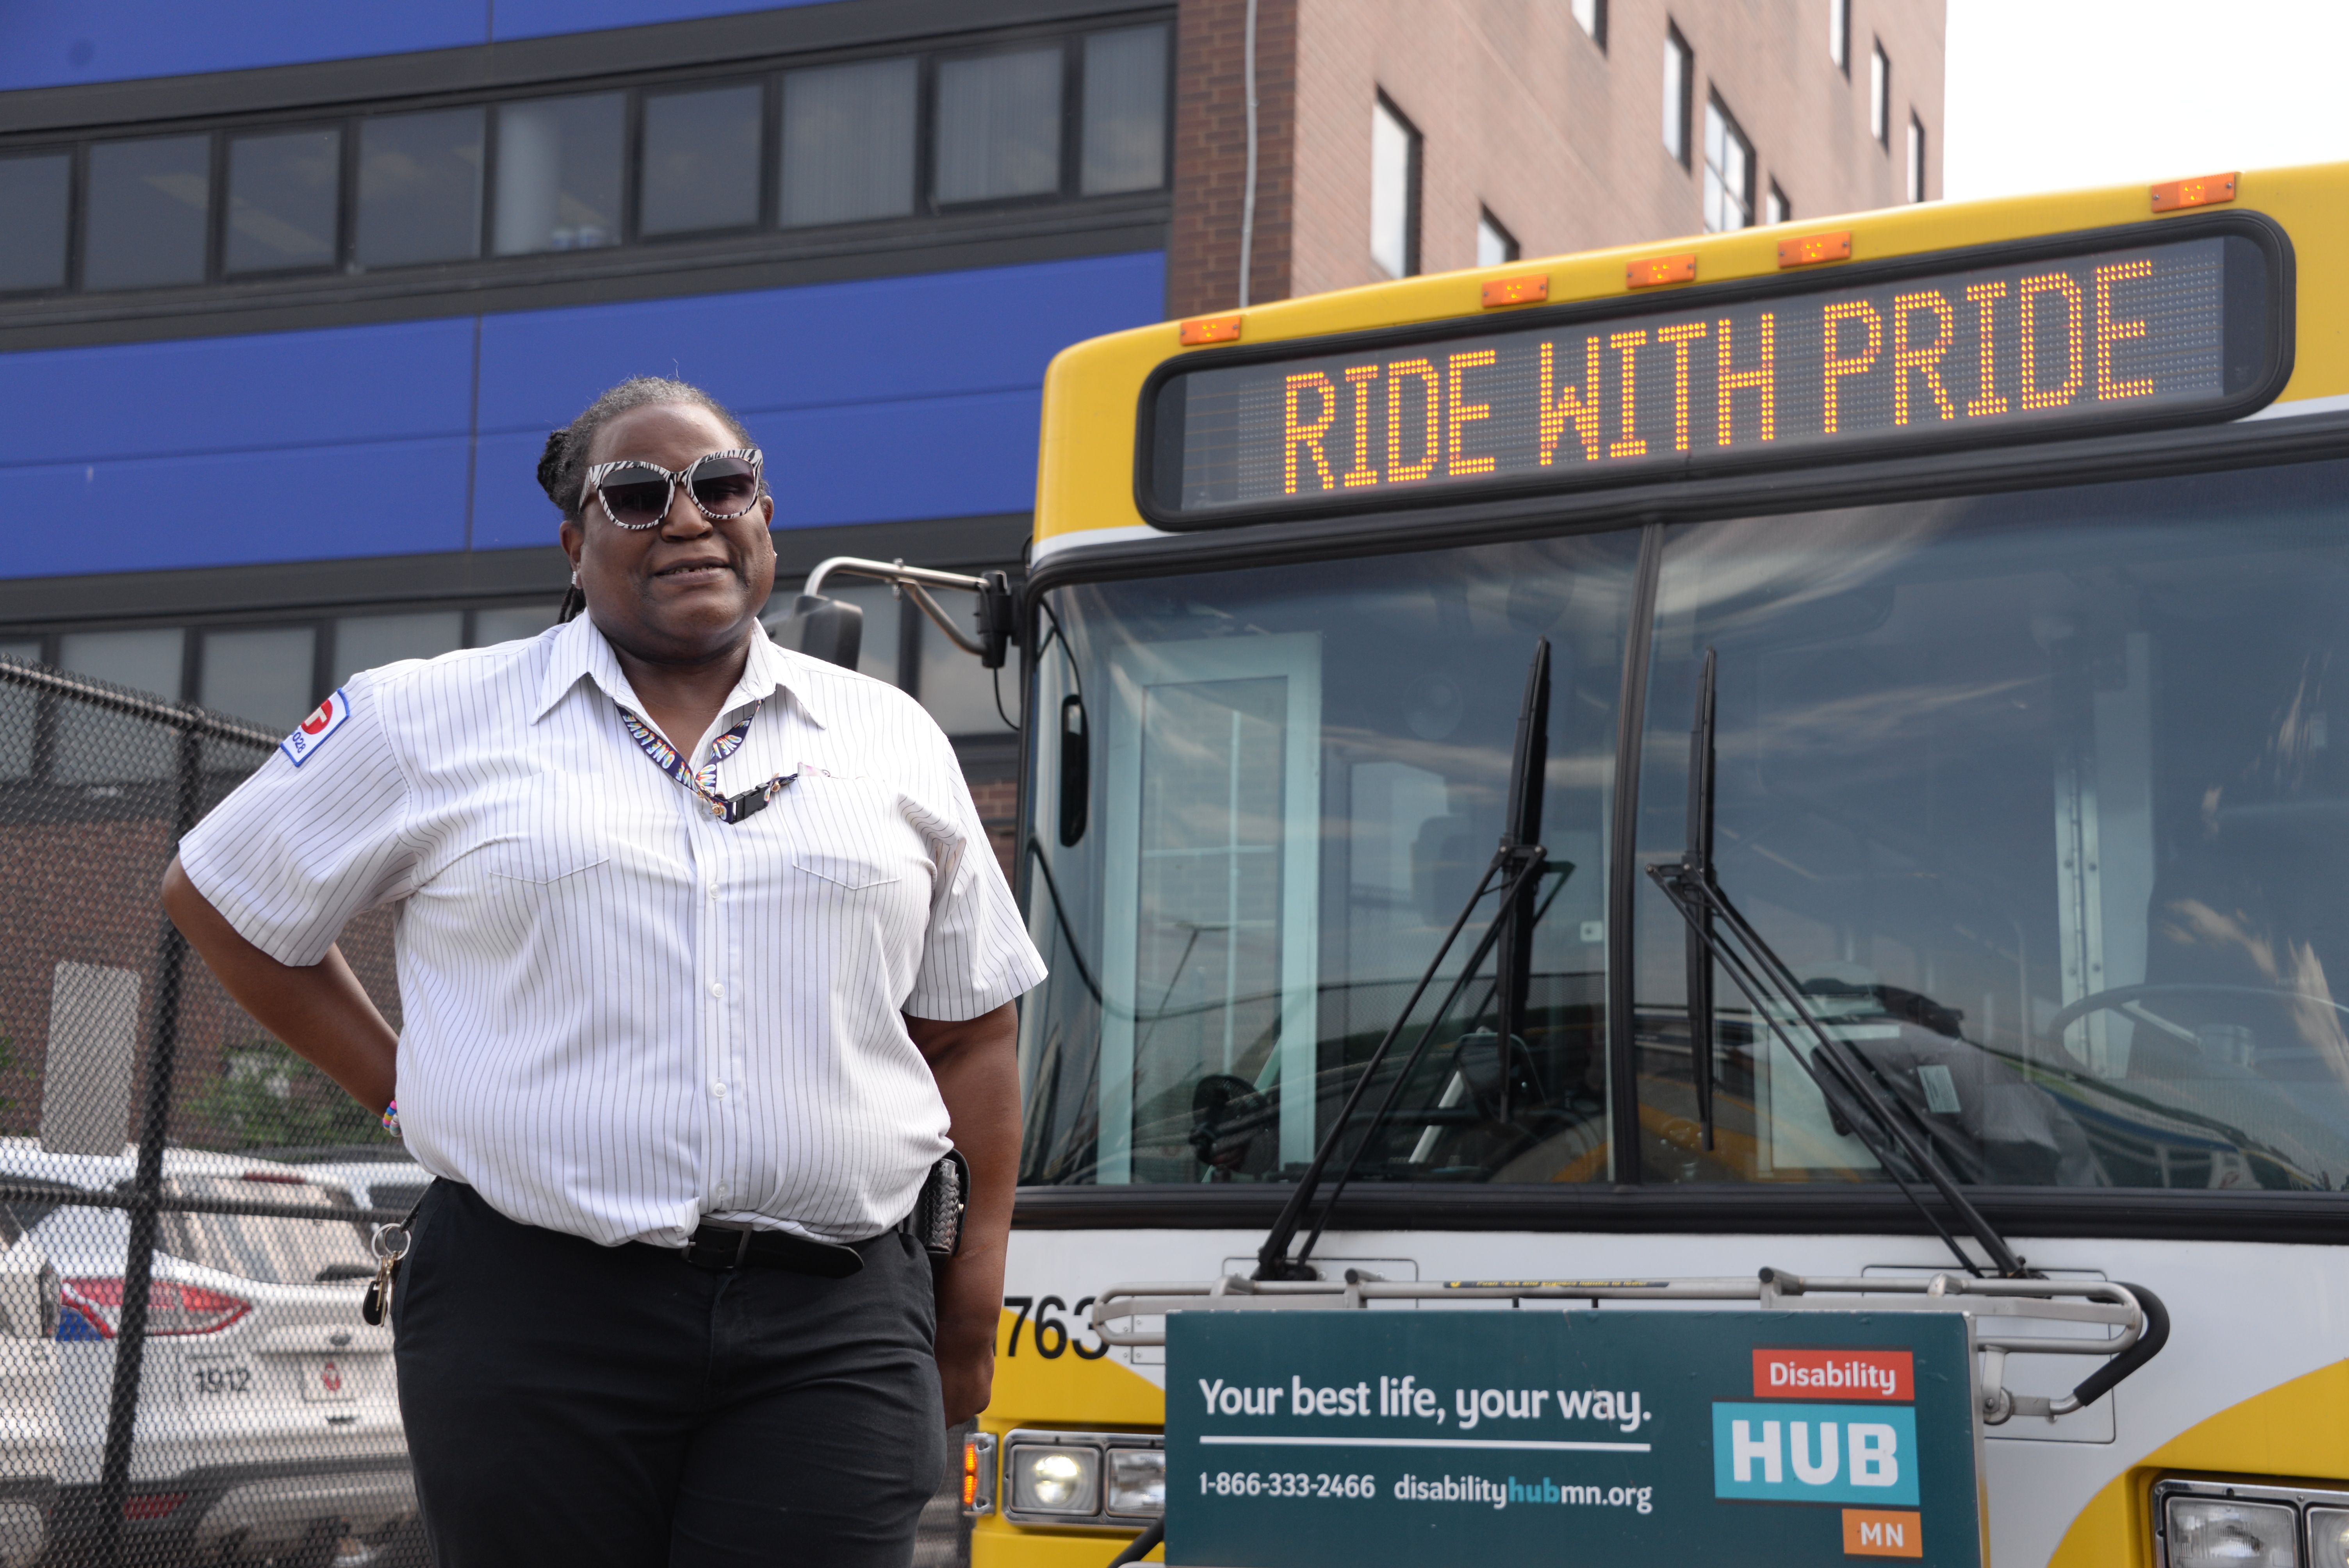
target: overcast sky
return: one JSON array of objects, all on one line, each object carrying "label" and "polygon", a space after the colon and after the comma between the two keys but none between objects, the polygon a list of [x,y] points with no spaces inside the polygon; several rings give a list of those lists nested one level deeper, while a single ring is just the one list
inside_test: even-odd
[{"label": "overcast sky", "polygon": [[2349,158],[2349,116],[2342,108],[2344,65],[2349,58],[2349,0],[1948,0],[1948,55],[1944,181],[1948,199],[1961,200]]}]

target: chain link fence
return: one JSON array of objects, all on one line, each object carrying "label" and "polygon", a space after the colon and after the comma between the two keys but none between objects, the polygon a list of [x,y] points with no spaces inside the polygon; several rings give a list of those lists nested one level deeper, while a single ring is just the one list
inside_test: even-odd
[{"label": "chain link fence", "polygon": [[[68,673],[0,661],[0,1568],[179,1568],[191,1564],[423,1565],[430,1561],[419,1524],[392,1367],[392,1329],[362,1321],[373,1225],[404,1217],[429,1181],[371,1116],[238,1008],[163,916],[157,892],[180,837],[274,750],[280,738],[253,725]],[[341,950],[385,1016],[399,1024],[389,912],[375,912],[345,931]],[[968,1534],[947,1475],[924,1519],[916,1561],[928,1568],[968,1563]]]}]

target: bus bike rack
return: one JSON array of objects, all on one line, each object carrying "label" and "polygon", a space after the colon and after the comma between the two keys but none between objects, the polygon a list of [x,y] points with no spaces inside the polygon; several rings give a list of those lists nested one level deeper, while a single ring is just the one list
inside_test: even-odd
[{"label": "bus bike rack", "polygon": [[[1765,1267],[1754,1278],[1720,1277],[1666,1280],[1394,1282],[1350,1268],[1341,1280],[1256,1281],[1234,1274],[1213,1281],[1116,1284],[1100,1294],[1091,1312],[1091,1327],[1105,1344],[1130,1346],[1164,1346],[1164,1329],[1144,1327],[1139,1320],[1189,1310],[1364,1309],[1380,1301],[1548,1301],[1697,1302],[1753,1302],[1764,1311],[1846,1306],[1837,1297],[1868,1296],[1864,1311],[1954,1311],[1967,1317],[1972,1346],[1981,1355],[1977,1413],[1983,1426],[2000,1426],[2018,1416],[2053,1419],[2089,1406],[2158,1352],[2168,1336],[2168,1313],[2149,1291],[2111,1282],[1988,1278],[1945,1272],[1926,1277],[1807,1277]],[[2018,1395],[2004,1387],[2005,1362],[2015,1354],[2103,1357],[2106,1360],[2067,1396]],[[2054,1337],[2015,1332],[1997,1325],[1999,1319],[2098,1325],[2117,1332],[2106,1338]]]}]

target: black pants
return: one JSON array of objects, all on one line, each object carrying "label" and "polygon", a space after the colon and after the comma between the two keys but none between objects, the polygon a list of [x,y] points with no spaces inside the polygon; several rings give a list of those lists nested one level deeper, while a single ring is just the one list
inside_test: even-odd
[{"label": "black pants", "polygon": [[825,1564],[827,1568],[906,1568],[921,1509],[943,1475],[945,1434],[932,1346],[935,1323],[929,1259],[911,1238],[892,1233],[861,1244],[863,1273],[833,1282],[759,1266],[714,1274],[647,1245],[611,1248],[499,1216],[470,1186],[437,1181],[421,1203],[394,1300],[398,1389],[423,1519],[439,1568],[652,1568],[656,1565]]}]

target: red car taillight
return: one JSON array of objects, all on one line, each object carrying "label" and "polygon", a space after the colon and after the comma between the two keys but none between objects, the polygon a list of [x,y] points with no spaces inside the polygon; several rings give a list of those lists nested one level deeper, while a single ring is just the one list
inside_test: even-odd
[{"label": "red car taillight", "polygon": [[[149,1332],[155,1336],[191,1336],[214,1333],[228,1327],[251,1311],[250,1302],[209,1288],[169,1281],[152,1281],[149,1296]],[[79,1317],[98,1338],[111,1339],[117,1333],[125,1282],[119,1277],[76,1277],[63,1280],[60,1294],[65,1313]],[[68,1337],[61,1326],[60,1337]]]}]

